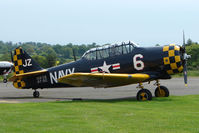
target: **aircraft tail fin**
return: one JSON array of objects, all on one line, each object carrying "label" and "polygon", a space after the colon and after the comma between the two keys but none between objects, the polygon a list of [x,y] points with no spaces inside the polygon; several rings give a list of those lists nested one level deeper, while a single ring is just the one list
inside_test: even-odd
[{"label": "aircraft tail fin", "polygon": [[21,47],[19,47],[15,49],[14,52],[13,58],[14,68],[15,75],[19,74],[28,73],[26,72],[31,72],[36,71],[44,69],[38,65],[24,50],[23,51]]}]

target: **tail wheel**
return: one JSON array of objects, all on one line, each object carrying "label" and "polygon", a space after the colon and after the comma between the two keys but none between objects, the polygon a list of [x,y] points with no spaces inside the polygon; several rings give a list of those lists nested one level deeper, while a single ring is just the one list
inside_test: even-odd
[{"label": "tail wheel", "polygon": [[143,101],[152,100],[152,95],[150,91],[146,89],[142,89],[138,91],[137,96],[137,100],[139,101]]},{"label": "tail wheel", "polygon": [[169,90],[164,86],[160,86],[160,89],[158,86],[155,90],[155,96],[158,97],[168,97],[169,95]]},{"label": "tail wheel", "polygon": [[7,83],[7,79],[3,79],[3,83]]},{"label": "tail wheel", "polygon": [[39,91],[34,91],[33,93],[33,97],[36,98],[38,98],[40,95]]}]

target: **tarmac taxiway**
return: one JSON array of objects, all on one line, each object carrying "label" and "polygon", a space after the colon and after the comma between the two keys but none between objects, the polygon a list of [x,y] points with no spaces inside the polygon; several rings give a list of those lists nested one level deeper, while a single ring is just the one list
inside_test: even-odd
[{"label": "tarmac taxiway", "polygon": [[[34,90],[28,89],[30,90],[24,89],[18,89],[14,88],[11,82],[10,82],[6,84],[0,82],[0,103],[11,103],[32,102],[43,102],[54,101],[75,100],[85,99],[88,100],[99,100],[118,99],[122,99],[129,98],[136,99],[136,95],[139,89],[137,88],[137,84],[133,85],[124,86],[120,87],[110,88],[103,89],[105,88],[99,88],[95,89],[90,87],[81,87],[67,88],[63,88],[43,89],[44,90],[38,89],[40,93],[40,98],[33,98],[32,94]],[[183,78],[173,78],[170,80],[160,80],[160,83],[168,88],[170,92],[170,95],[181,96],[179,95],[184,95],[199,94],[199,78],[193,77],[189,77],[188,82],[188,87],[185,87],[184,84]],[[144,82],[144,87],[150,90],[154,97],[154,91],[156,87],[156,86],[152,85],[156,82],[151,82],[151,84],[145,83]]]}]

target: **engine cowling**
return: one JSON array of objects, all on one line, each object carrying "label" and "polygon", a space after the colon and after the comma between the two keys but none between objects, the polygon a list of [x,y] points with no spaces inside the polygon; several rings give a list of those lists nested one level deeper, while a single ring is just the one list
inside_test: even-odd
[{"label": "engine cowling", "polygon": [[174,44],[169,44],[171,45],[164,46],[163,49],[163,58],[164,68],[169,75],[171,75],[176,73],[180,73],[184,70],[183,69],[182,54],[180,50],[180,46],[178,46]]}]

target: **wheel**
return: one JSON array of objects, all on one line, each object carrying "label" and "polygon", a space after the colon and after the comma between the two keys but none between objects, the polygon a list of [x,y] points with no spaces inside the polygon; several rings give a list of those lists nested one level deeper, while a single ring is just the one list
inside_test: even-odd
[{"label": "wheel", "polygon": [[33,93],[33,97],[36,98],[38,98],[40,95],[39,91],[34,91]]},{"label": "wheel", "polygon": [[3,79],[3,83],[7,83],[7,79]]},{"label": "wheel", "polygon": [[158,97],[168,97],[169,95],[169,90],[164,86],[160,86],[160,90],[158,86],[155,90],[155,96]]},{"label": "wheel", "polygon": [[138,91],[137,96],[137,100],[140,101],[152,100],[152,94],[149,90],[145,89],[142,89]]}]

